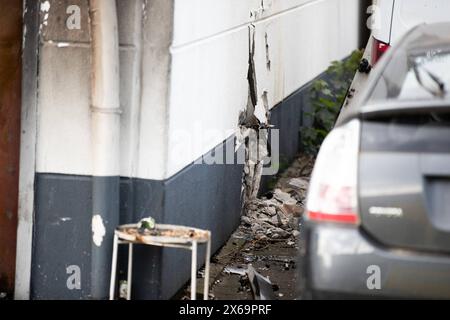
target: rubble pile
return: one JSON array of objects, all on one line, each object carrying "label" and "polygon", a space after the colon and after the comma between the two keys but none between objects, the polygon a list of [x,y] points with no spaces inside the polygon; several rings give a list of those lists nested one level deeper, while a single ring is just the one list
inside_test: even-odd
[{"label": "rubble pile", "polygon": [[299,235],[298,229],[299,219],[302,215],[304,210],[304,203],[309,183],[309,178],[311,173],[313,161],[308,157],[301,157],[280,177],[275,189],[260,198],[251,200],[246,203],[244,209],[244,214],[241,219],[243,228],[245,228],[255,241],[286,241],[288,245],[295,245],[295,240]]},{"label": "rubble pile", "polygon": [[[211,288],[210,298],[224,300],[273,299],[291,300],[296,298],[297,294],[295,286],[298,274],[296,263],[299,247],[299,220],[303,213],[306,195],[315,158],[305,155],[300,155],[289,168],[279,175],[273,178],[273,183],[269,191],[258,198],[253,196],[246,203],[243,209],[242,223],[233,234],[225,245],[211,260],[210,284]],[[201,297],[203,285],[204,272],[200,272],[200,278],[197,284],[198,295]],[[189,286],[185,292],[185,300],[190,296]]]}]

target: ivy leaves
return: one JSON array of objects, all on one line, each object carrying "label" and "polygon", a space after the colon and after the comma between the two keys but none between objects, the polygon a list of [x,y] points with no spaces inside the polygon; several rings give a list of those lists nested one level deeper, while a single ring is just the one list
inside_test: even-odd
[{"label": "ivy leaves", "polygon": [[355,50],[351,56],[343,61],[334,61],[327,70],[324,79],[319,79],[314,81],[311,86],[310,93],[310,99],[312,107],[312,111],[304,114],[312,120],[312,127],[306,127],[301,129],[301,137],[303,148],[307,153],[316,154],[325,138],[332,129],[339,113],[341,107],[345,99],[355,73],[363,56],[363,50]]}]

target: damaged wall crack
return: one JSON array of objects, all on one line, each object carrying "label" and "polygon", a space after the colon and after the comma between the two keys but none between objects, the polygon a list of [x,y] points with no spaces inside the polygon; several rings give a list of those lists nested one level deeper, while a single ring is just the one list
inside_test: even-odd
[{"label": "damaged wall crack", "polygon": [[[237,136],[237,141],[239,145],[244,145],[245,149],[245,160],[243,182],[243,206],[250,201],[257,198],[259,190],[264,164],[264,160],[269,154],[268,140],[269,136],[268,128],[270,128],[270,115],[267,94],[265,90],[261,99],[258,98],[258,91],[255,62],[254,58],[255,54],[255,31],[254,26],[249,26],[249,51],[248,72],[247,77],[249,88],[247,105],[245,110],[240,113],[239,120],[239,128]],[[264,107],[265,115],[258,117],[256,111],[260,100]]]}]

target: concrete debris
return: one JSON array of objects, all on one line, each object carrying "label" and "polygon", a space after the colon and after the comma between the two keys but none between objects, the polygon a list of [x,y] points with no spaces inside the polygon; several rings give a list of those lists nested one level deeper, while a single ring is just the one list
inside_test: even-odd
[{"label": "concrete debris", "polygon": [[272,227],[274,228],[270,228],[266,231],[266,235],[272,239],[286,239],[290,237],[291,235],[291,233],[287,231],[277,227]]},{"label": "concrete debris", "polygon": [[236,274],[242,276],[246,275],[247,270],[242,268],[230,267],[229,266],[225,268],[223,272],[229,274]]},{"label": "concrete debris", "polygon": [[296,230],[298,223],[298,218],[286,215],[283,210],[277,210],[273,216],[273,210],[267,210],[264,208],[258,208],[258,211],[247,211],[246,216],[241,217],[244,223],[244,227],[247,227],[255,240],[271,240],[287,239],[292,237],[292,232],[295,227]]},{"label": "concrete debris", "polygon": [[290,180],[288,184],[290,187],[295,188],[299,190],[307,190],[309,185],[309,181],[306,180],[301,178],[294,178]]},{"label": "concrete debris", "polygon": [[[293,189],[285,188],[277,188],[269,195],[269,200],[267,196],[260,199],[254,199],[248,202],[244,208],[244,214],[241,219],[243,227],[247,228],[251,234],[253,239],[260,241],[279,240],[288,240],[295,241],[296,236],[293,234],[298,228],[299,219],[302,215],[304,210],[303,205],[301,201],[304,200],[304,194],[299,194],[298,198],[294,197],[291,193],[287,192]],[[288,181],[288,185],[292,185],[299,190],[306,190],[308,186],[308,181],[304,179],[295,178]]]},{"label": "concrete debris", "polygon": [[304,211],[304,208],[297,205],[282,204],[281,209],[286,215],[291,215],[295,217],[301,217]]},{"label": "concrete debris", "polygon": [[[224,268],[223,273],[226,274],[232,274],[241,276],[239,277],[240,286],[239,291],[245,291],[248,284],[250,285],[254,294],[259,295],[258,300],[262,299],[260,293],[258,289],[262,285],[265,289],[269,290],[263,294],[263,298],[271,295],[270,291],[277,291],[280,288],[276,285],[272,285],[270,279],[263,276],[256,271],[253,265],[249,264],[245,269],[241,267],[232,267],[228,266]],[[271,290],[268,287],[261,283],[261,281],[271,285]],[[252,280],[257,282],[255,283],[251,283]],[[265,269],[268,270],[268,268]]]},{"label": "concrete debris", "polygon": [[251,218],[250,218],[246,216],[242,216],[241,219],[241,220],[243,224],[251,226],[252,225],[252,221]]},{"label": "concrete debris", "polygon": [[304,212],[304,206],[310,178],[314,163],[314,158],[307,155],[302,155],[294,161],[292,165],[283,173],[279,177],[274,189],[263,196],[259,198],[255,197],[246,197],[242,219],[242,226],[244,230],[248,232],[253,240],[260,241],[285,241],[291,244],[299,238],[298,223]]},{"label": "concrete debris", "polygon": [[274,194],[274,198],[280,202],[280,203],[290,205],[295,205],[297,204],[297,200],[291,197],[291,195],[279,189],[275,189]]},{"label": "concrete debris", "polygon": [[255,261],[256,257],[252,255],[244,255],[243,258],[244,258],[244,262],[247,263],[251,263]]},{"label": "concrete debris", "polygon": [[[244,202],[241,224],[218,254],[211,258],[210,286],[213,299],[222,300],[276,299],[289,300],[295,299],[297,295],[295,285],[298,274],[296,262],[299,250],[303,250],[300,240],[299,223],[304,211],[305,199],[309,183],[309,179],[314,163],[314,158],[307,155],[300,155],[287,170],[280,174],[270,191],[258,197],[253,188],[250,193],[243,194]],[[198,279],[197,288],[197,294],[201,294],[203,279]],[[188,297],[190,293],[188,286],[183,293]],[[203,272],[199,271],[199,276],[203,277]],[[247,178],[252,179],[250,174]]]},{"label": "concrete debris", "polygon": [[249,265],[247,270],[248,280],[249,280],[253,295],[255,300],[275,300],[274,290],[272,284],[268,278],[264,277],[255,270],[253,266]]}]

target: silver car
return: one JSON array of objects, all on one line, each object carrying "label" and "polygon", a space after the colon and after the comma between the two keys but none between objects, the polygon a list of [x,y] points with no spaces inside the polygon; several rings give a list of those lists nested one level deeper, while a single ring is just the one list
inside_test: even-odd
[{"label": "silver car", "polygon": [[413,298],[450,299],[450,23],[416,26],[380,60],[358,105],[347,111],[337,126],[329,135],[321,147],[311,180],[305,218],[301,225],[302,239],[300,257],[300,298]]}]

